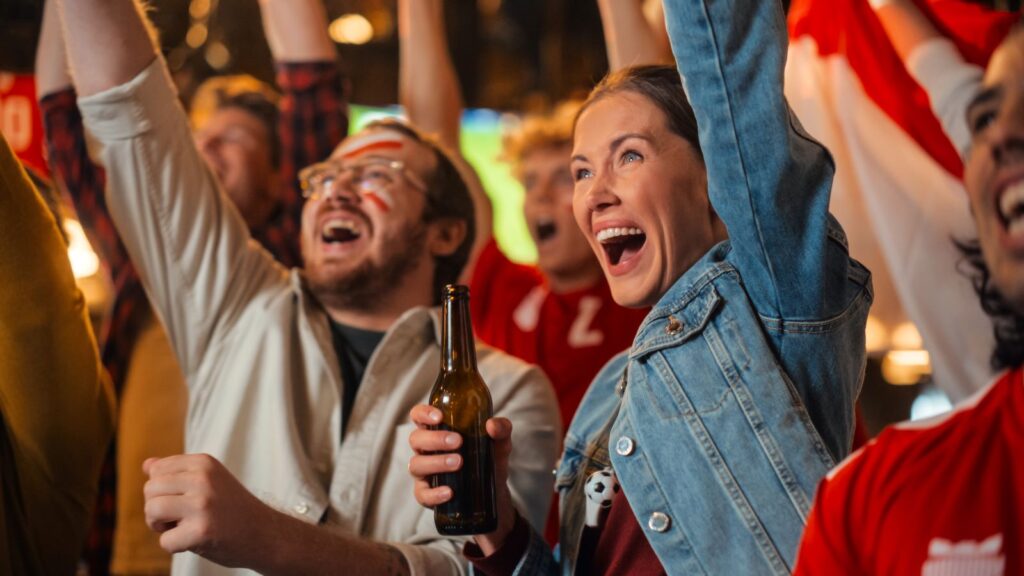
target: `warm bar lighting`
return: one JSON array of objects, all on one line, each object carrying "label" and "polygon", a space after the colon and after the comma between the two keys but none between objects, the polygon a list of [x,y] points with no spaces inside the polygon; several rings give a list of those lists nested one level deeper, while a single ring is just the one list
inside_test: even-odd
[{"label": "warm bar lighting", "polygon": [[345,14],[334,20],[329,27],[329,33],[331,38],[337,43],[359,45],[368,43],[374,37],[374,28],[368,19],[361,15],[357,14]]},{"label": "warm bar lighting", "polygon": [[208,29],[206,25],[202,23],[198,23],[191,26],[188,31],[186,37],[186,42],[190,48],[197,48],[204,44],[208,36]]},{"label": "warm bar lighting", "polygon": [[889,341],[889,337],[885,325],[875,317],[869,315],[866,324],[865,345],[868,353],[873,354],[883,352],[888,349]]},{"label": "warm bar lighting", "polygon": [[99,257],[93,250],[80,223],[76,220],[66,219],[63,224],[69,240],[68,255],[75,278],[80,279],[91,277],[99,271],[100,265]]},{"label": "warm bar lighting", "polygon": [[892,350],[886,354],[882,366],[883,377],[890,383],[896,385],[913,385],[918,383],[931,372],[930,355],[923,347],[923,341],[917,328],[911,322],[906,322],[897,326],[893,331],[891,337],[891,344]]}]

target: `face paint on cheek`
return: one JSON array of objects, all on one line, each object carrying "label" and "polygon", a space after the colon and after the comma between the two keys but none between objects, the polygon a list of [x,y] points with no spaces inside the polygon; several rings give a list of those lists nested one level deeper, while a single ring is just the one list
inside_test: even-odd
[{"label": "face paint on cheek", "polygon": [[390,193],[386,190],[381,190],[374,192],[362,192],[362,198],[374,204],[382,212],[387,213],[391,211],[394,205],[394,200]]},{"label": "face paint on cheek", "polygon": [[393,132],[386,131],[382,131],[352,138],[343,144],[337,154],[344,159],[348,159],[374,151],[389,150],[402,150],[404,143],[400,136]]}]

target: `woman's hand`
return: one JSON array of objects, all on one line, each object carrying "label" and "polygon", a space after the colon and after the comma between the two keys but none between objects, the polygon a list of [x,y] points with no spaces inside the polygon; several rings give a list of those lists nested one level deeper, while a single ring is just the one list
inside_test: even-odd
[{"label": "woman's hand", "polygon": [[[462,467],[462,457],[456,452],[463,442],[459,433],[429,429],[441,422],[442,414],[439,409],[425,405],[417,405],[410,411],[410,418],[418,427],[410,434],[409,441],[415,454],[409,464],[409,470],[415,481],[414,493],[417,501],[424,507],[432,508],[453,499],[452,489],[446,486],[430,487],[430,476],[455,471]],[[498,512],[498,524],[495,532],[475,536],[475,541],[485,555],[490,555],[502,545],[514,526],[517,512],[513,504],[508,486],[508,463],[512,448],[511,436],[512,424],[507,418],[490,418],[486,424],[486,431],[493,441],[493,451],[495,462],[495,482]]]}]

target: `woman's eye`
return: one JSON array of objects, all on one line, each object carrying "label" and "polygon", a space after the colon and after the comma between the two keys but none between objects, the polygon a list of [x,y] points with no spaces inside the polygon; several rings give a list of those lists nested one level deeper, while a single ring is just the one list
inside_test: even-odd
[{"label": "woman's eye", "polygon": [[593,173],[588,169],[584,168],[580,168],[573,171],[573,177],[575,181],[578,181],[591,178]]},{"label": "woman's eye", "polygon": [[629,164],[644,160],[643,157],[635,151],[629,150],[622,154],[621,159],[621,164]]}]

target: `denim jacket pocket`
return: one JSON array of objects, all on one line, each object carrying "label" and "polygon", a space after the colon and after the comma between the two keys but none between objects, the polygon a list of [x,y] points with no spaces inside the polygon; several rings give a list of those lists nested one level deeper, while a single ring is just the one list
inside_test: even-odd
[{"label": "denim jacket pocket", "polygon": [[682,298],[678,304],[666,309],[664,313],[645,322],[630,353],[630,360],[643,360],[646,356],[663,349],[677,346],[689,340],[703,331],[719,308],[722,300],[713,284],[709,281],[691,296]]}]

